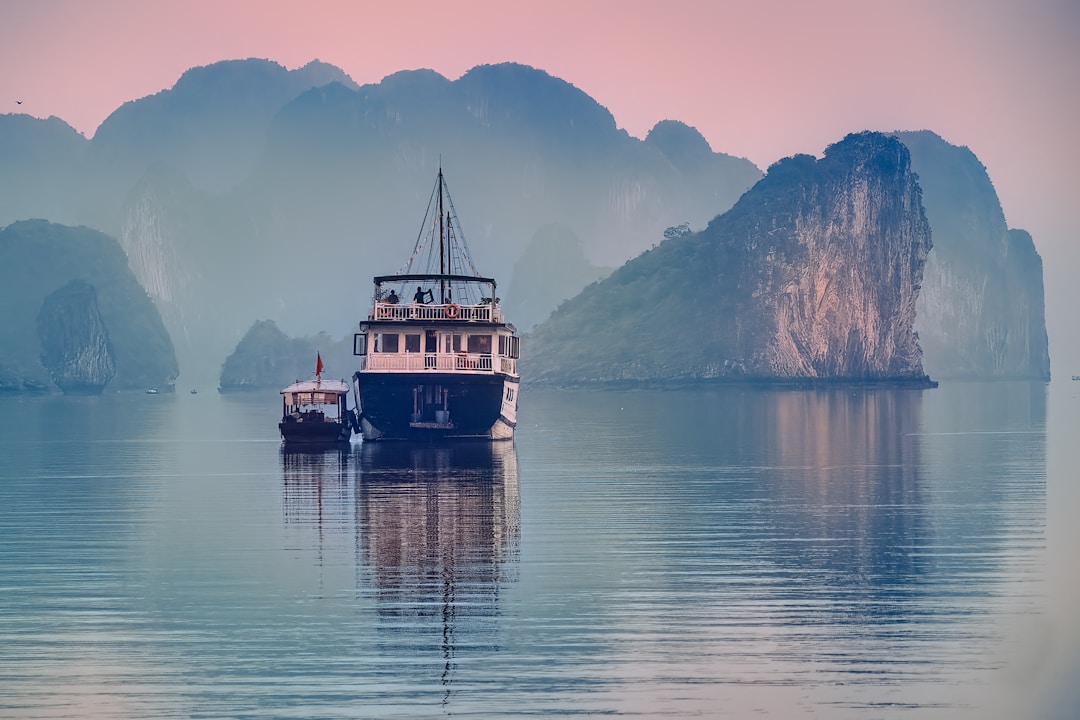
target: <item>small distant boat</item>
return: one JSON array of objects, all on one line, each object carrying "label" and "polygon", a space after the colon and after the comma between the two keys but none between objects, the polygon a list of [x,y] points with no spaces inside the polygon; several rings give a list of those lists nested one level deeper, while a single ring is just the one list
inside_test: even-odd
[{"label": "small distant boat", "polygon": [[288,445],[326,445],[338,443],[346,443],[350,440],[356,420],[354,414],[347,406],[347,399],[350,389],[344,381],[321,381],[322,361],[319,355],[315,379],[293,383],[280,391],[283,397],[283,415],[278,427],[284,442]]},{"label": "small distant boat", "polygon": [[190,390],[190,394],[194,395],[198,393],[198,391],[195,387]]},{"label": "small distant boat", "polygon": [[146,394],[154,395],[158,394],[158,390],[155,386],[154,388],[150,388],[146,390]]},{"label": "small distant boat", "polygon": [[1080,376],[1074,375],[1072,377],[1073,382],[1074,381],[1080,381]]}]

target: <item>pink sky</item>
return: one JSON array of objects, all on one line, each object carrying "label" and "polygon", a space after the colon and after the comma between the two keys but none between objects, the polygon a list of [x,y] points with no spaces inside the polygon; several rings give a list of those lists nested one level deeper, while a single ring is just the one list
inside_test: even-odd
[{"label": "pink sky", "polygon": [[817,0],[685,0],[586,0],[415,2],[215,0],[160,2],[152,0],[0,0],[0,111],[60,117],[89,137],[119,104],[169,88],[187,68],[230,58],[261,57],[295,68],[317,58],[340,67],[361,85],[402,69],[431,68],[454,80],[477,64],[512,61],[533,65],[575,85],[612,111],[618,125],[640,138],[660,119],[678,119],[699,129],[715,150],[749,158],[762,168],[796,151],[819,155],[826,145],[858,130],[932,129],[952,143],[969,146],[989,169],[1010,225],[1030,230],[1045,261],[1053,370],[1058,375],[1080,374],[1080,334],[1069,310],[1080,302],[1075,275],[1080,266],[1073,206],[1080,197],[1080,148],[1076,126],[1080,113],[1080,6],[1075,0]]}]

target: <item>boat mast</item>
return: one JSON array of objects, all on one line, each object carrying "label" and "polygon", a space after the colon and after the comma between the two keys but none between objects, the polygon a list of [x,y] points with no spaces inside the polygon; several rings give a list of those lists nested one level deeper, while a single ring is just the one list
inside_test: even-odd
[{"label": "boat mast", "polygon": [[[440,258],[440,275],[446,275],[446,255],[444,237],[443,210],[443,175],[440,163],[438,178],[438,204],[439,226]],[[437,301],[440,303],[445,302],[446,295],[445,284],[445,279],[440,278],[440,295]]]}]

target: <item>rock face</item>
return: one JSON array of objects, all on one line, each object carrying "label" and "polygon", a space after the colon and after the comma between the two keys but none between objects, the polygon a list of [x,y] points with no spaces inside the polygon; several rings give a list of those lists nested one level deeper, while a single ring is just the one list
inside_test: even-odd
[{"label": "rock face", "polygon": [[95,288],[79,278],[46,296],[37,318],[38,335],[42,350],[42,363],[53,381],[66,394],[100,394],[106,385],[115,376],[115,366],[105,325],[100,313]]},{"label": "rock face", "polygon": [[524,344],[522,377],[539,382],[570,384],[595,382],[727,379],[790,382],[831,380],[927,382],[914,326],[916,299],[932,237],[906,147],[897,140],[875,132],[852,135],[829,147],[821,160],[799,155],[780,162],[731,209],[699,233],[674,236],[630,262],[559,309]]},{"label": "rock face", "polygon": [[[178,373],[172,342],[154,305],[130,271],[124,253],[115,239],[84,227],[73,227],[29,219],[0,229],[0,329],[0,391],[55,390],[54,377],[63,378],[62,388],[107,382],[111,389],[169,388]],[[71,351],[80,357],[71,364],[62,357]],[[89,323],[84,334],[68,323]],[[105,346],[114,371],[110,381],[104,377],[109,374]],[[87,287],[92,287],[94,302],[91,306]],[[89,305],[79,310],[80,297]]]},{"label": "rock face", "polygon": [[917,307],[916,327],[924,353],[924,366],[934,378],[1010,378],[1050,380],[1047,330],[1045,324],[1042,261],[1028,232],[1008,229],[997,195],[983,165],[968,148],[951,145],[932,132],[898,133],[911,152],[912,164],[923,190],[925,210],[933,231],[934,249],[929,255]]}]

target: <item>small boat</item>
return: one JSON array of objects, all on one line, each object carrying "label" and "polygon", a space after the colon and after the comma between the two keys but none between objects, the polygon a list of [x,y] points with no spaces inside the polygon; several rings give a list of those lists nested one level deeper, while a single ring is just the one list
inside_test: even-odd
[{"label": "small boat", "polygon": [[154,388],[150,388],[146,390],[146,394],[154,395],[158,394],[158,390],[155,386]]},{"label": "small boat", "polygon": [[519,341],[515,327],[502,315],[494,279],[480,276],[472,261],[440,167],[420,234],[409,259],[396,275],[375,276],[373,302],[354,339],[354,355],[359,356],[359,370],[353,374],[356,412],[363,440],[405,439],[482,438],[492,440],[513,439],[519,383],[517,368]]},{"label": "small boat", "polygon": [[280,391],[283,397],[283,414],[278,426],[283,440],[288,445],[324,445],[349,442],[355,423],[355,415],[347,408],[347,398],[350,388],[345,381],[321,381],[321,374],[323,365],[319,354],[317,361],[315,380],[295,382]]},{"label": "small boat", "polygon": [[190,394],[194,395],[198,393],[198,391],[195,387],[190,390]]}]

